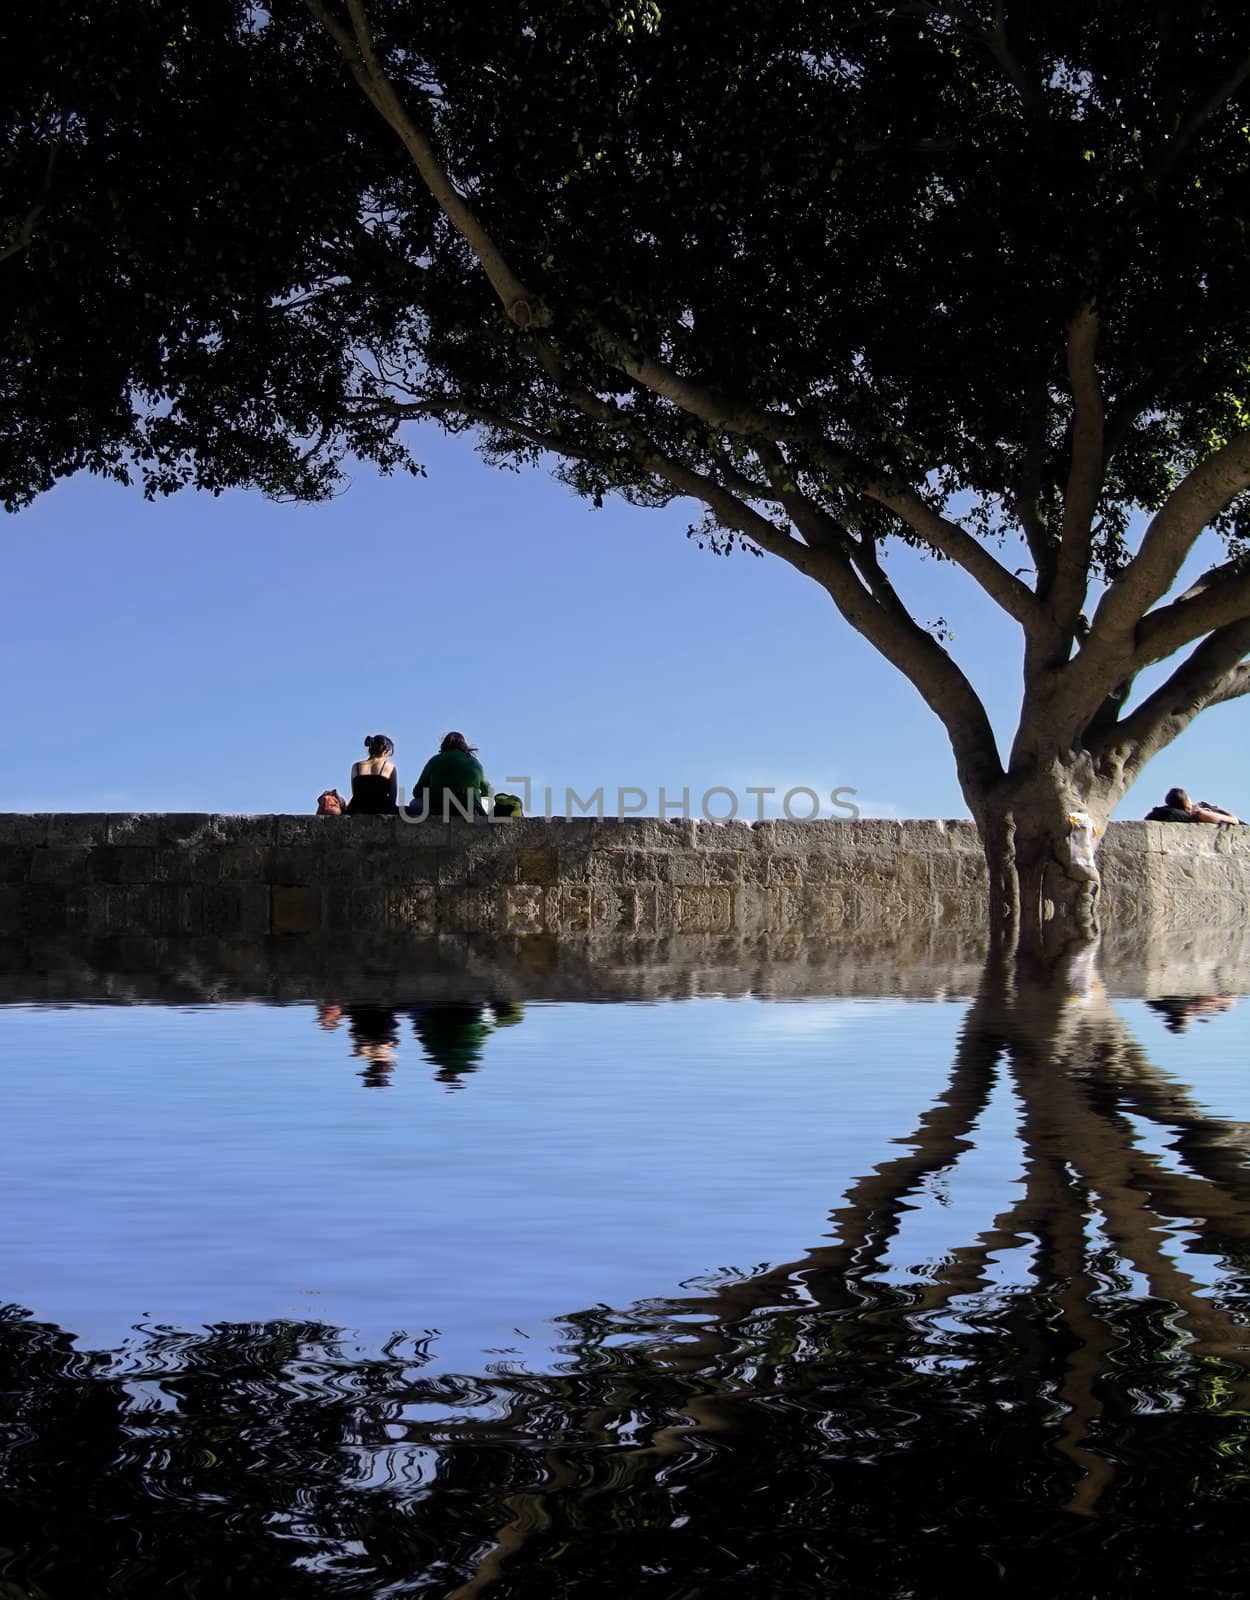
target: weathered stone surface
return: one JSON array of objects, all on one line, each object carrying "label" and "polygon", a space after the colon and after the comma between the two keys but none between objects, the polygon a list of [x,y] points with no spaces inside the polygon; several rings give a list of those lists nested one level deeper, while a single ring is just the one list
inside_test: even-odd
[{"label": "weathered stone surface", "polygon": [[[657,999],[702,995],[890,995],[950,1000],[974,994],[983,972],[985,944],[981,930],[924,926],[867,934],[650,934],[605,932],[595,940],[549,932],[498,935],[436,933],[397,924],[406,907],[391,890],[386,925],[345,938],[337,931],[296,937],[263,933],[246,938],[60,930],[0,938],[0,1002],[160,999],[187,1002],[245,998],[308,1000],[336,997],[397,1003],[507,996],[514,999]],[[1113,996],[1250,994],[1250,930],[1243,926],[1160,931],[1135,927],[1106,934],[1100,963]],[[83,905],[96,895],[150,894],[153,886],[105,891],[88,886]],[[58,901],[65,914],[73,896]]]},{"label": "weathered stone surface", "polygon": [[312,886],[275,885],[270,891],[270,931],[275,934],[312,934],[321,932],[323,922],[322,889]]},{"label": "weathered stone surface", "polygon": [[[0,932],[217,936],[237,940],[357,933],[521,936],[539,953],[557,943],[737,938],[890,937],[900,929],[982,928],[986,874],[976,830],[966,821],[704,823],[646,818],[411,823],[401,818],[62,814],[0,817]],[[1169,931],[1245,922],[1250,911],[1250,830],[1246,829],[1128,822],[1111,824],[1102,852],[1106,916]]]}]

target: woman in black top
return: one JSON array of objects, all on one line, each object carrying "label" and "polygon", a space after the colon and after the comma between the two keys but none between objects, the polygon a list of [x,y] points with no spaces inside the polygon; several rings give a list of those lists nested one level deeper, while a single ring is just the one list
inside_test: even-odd
[{"label": "woman in black top", "polygon": [[369,753],[368,758],[353,765],[351,776],[352,797],[347,809],[347,815],[396,814],[398,787],[396,769],[390,758],[394,748],[391,740],[385,735],[377,734],[366,738],[364,742]]}]

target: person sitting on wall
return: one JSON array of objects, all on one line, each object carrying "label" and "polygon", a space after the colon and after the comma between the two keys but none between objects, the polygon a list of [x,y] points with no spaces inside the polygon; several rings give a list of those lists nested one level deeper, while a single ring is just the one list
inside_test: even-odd
[{"label": "person sitting on wall", "polygon": [[397,810],[398,783],[396,769],[390,758],[394,748],[391,739],[381,733],[366,737],[364,742],[368,753],[367,759],[355,763],[352,768],[351,779],[352,796],[347,808],[347,815],[378,814],[395,814]]},{"label": "person sitting on wall", "polygon": [[485,799],[493,793],[476,753],[476,747],[469,746],[463,734],[454,730],[443,737],[438,753],[428,760],[413,790],[413,801],[406,808],[408,815],[419,818],[447,821],[454,815],[486,817]]},{"label": "person sitting on wall", "polygon": [[1238,817],[1224,808],[1205,801],[1195,803],[1182,788],[1172,788],[1166,794],[1163,805],[1153,808],[1147,815],[1146,820],[1183,822],[1188,823],[1239,824]]}]

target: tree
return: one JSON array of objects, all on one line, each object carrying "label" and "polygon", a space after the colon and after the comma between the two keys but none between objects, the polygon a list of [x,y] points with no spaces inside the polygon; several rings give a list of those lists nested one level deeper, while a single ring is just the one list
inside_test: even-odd
[{"label": "tree", "polygon": [[[993,922],[1006,942],[1096,926],[1097,871],[1072,865],[1068,816],[1083,809],[1101,826],[1145,763],[1206,709],[1250,691],[1250,567],[1245,539],[1250,460],[1245,244],[1250,165],[1250,22],[1214,4],[903,3],[656,5],[647,0],[482,0],[474,7],[396,0],[367,17],[361,0],[278,0],[268,9],[111,0],[144,48],[123,73],[127,118],[101,114],[99,76],[81,42],[105,8],[71,6],[22,18],[42,36],[38,89],[14,112],[6,276],[12,299],[2,482],[11,505],[76,464],[143,472],[149,490],[248,483],[302,498],[331,492],[345,453],[414,470],[401,430],[416,418],[475,432],[489,461],[555,460],[559,478],[597,503],[612,492],[645,506],[692,499],[714,550],[745,546],[779,559],[825,588],[841,616],[905,674],[944,724],[989,860]],[[1020,724],[1010,752],[999,751],[981,700],[938,634],[913,617],[887,571],[892,540],[955,563],[1021,627],[1025,660]],[[110,374],[100,394],[55,372],[32,324],[63,334],[89,291],[129,306],[136,272],[146,277],[138,332],[109,323]],[[125,159],[136,142],[145,152],[144,180],[174,204],[153,249],[129,220],[155,209]],[[1178,593],[1183,566],[1206,529],[1225,539],[1222,557]],[[1139,674],[1177,656],[1163,685],[1133,699]]]}]

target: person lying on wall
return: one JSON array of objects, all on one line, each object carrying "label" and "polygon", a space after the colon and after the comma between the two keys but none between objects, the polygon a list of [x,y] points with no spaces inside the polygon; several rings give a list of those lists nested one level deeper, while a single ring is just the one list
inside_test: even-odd
[{"label": "person lying on wall", "polygon": [[337,789],[330,789],[322,792],[317,798],[316,815],[321,816],[341,816],[346,813],[347,803]]},{"label": "person lying on wall", "polygon": [[1194,802],[1182,788],[1172,788],[1166,794],[1163,805],[1153,808],[1147,815],[1146,820],[1237,825],[1241,819],[1225,808],[1206,801]]},{"label": "person lying on wall", "polygon": [[453,730],[443,737],[438,752],[427,761],[413,790],[413,800],[406,808],[407,815],[425,820],[450,820],[452,816],[483,817],[487,815],[485,801],[493,792],[477,756],[476,747],[469,746],[463,734]]}]

